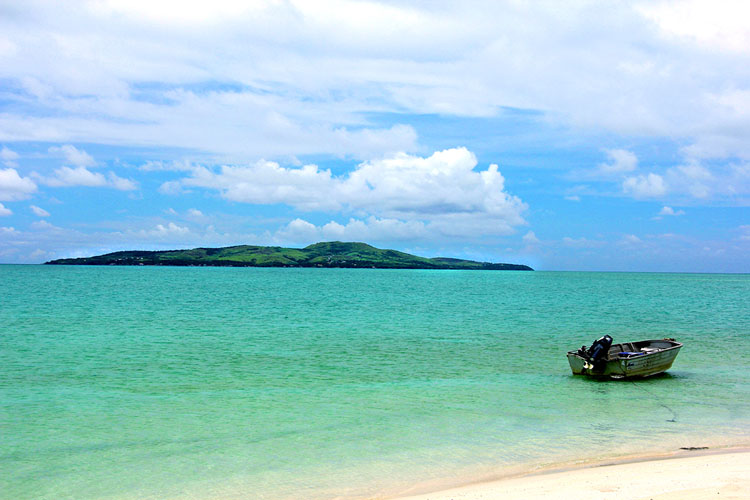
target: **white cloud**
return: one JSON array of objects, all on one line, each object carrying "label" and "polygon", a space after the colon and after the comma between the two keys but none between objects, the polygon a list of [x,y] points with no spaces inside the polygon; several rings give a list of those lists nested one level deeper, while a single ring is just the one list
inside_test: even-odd
[{"label": "white cloud", "polygon": [[200,210],[193,208],[192,208],[187,211],[187,212],[189,216],[194,217],[203,217],[204,215]]},{"label": "white cloud", "polygon": [[[445,235],[510,234],[516,226],[525,224],[522,214],[528,207],[517,197],[505,192],[504,179],[497,166],[493,164],[483,171],[476,171],[477,159],[472,153],[463,147],[436,152],[427,158],[401,153],[382,159],[361,163],[347,175],[339,177],[333,176],[330,170],[321,170],[315,165],[306,165],[300,168],[285,168],[274,162],[262,161],[250,166],[223,166],[217,172],[205,167],[196,167],[191,176],[180,181],[182,186],[216,189],[228,200],[257,204],[283,203],[304,211],[335,211],[342,210],[371,215],[380,218],[407,221],[421,221]],[[161,186],[163,192],[176,190],[178,186],[173,183]]]},{"label": "white cloud", "polygon": [[679,210],[675,211],[672,207],[666,206],[664,206],[660,211],[658,215],[663,216],[681,216],[686,214],[683,210]]},{"label": "white cloud", "polygon": [[629,177],[624,180],[622,184],[623,192],[637,198],[647,198],[664,196],[667,192],[667,187],[662,177],[658,174],[650,173],[646,175],[640,175],[636,177]]},{"label": "white cloud", "polygon": [[41,231],[62,231],[62,228],[54,225],[44,220],[40,220],[32,223],[30,226],[33,229]]},{"label": "white cloud", "polygon": [[281,243],[292,243],[307,244],[313,242],[328,240],[363,241],[373,242],[382,241],[405,241],[419,239],[429,235],[431,228],[420,221],[403,221],[395,219],[382,219],[375,217],[369,217],[364,220],[351,218],[346,224],[331,221],[321,226],[317,226],[307,221],[297,218],[274,233],[274,239]]},{"label": "white cloud", "polygon": [[46,177],[40,177],[40,181],[49,186],[54,187],[72,187],[76,186],[95,187],[108,187],[123,191],[136,190],[138,185],[132,180],[119,177],[113,172],[108,172],[106,176],[102,173],[98,172],[93,172],[82,166],[73,168],[64,166],[54,170],[54,176]]},{"label": "white cloud", "polygon": [[1,203],[0,204],[0,216],[8,216],[12,215],[13,212],[8,208],[6,207]]},{"label": "white cloud", "polygon": [[37,191],[37,185],[30,179],[26,177],[21,177],[16,170],[12,168],[0,169],[0,201],[16,201],[29,198],[31,194]]},{"label": "white cloud", "polygon": [[15,161],[19,159],[19,154],[9,149],[4,145],[0,152],[0,159],[6,167],[18,167],[17,161]]},{"label": "white cloud", "polygon": [[610,160],[609,163],[603,163],[598,165],[598,171],[601,173],[606,175],[619,174],[633,171],[637,168],[638,162],[637,156],[633,153],[629,151],[621,149],[606,150],[606,152]]},{"label": "white cloud", "polygon": [[186,191],[182,187],[182,183],[179,181],[168,181],[163,183],[162,183],[158,189],[159,193],[167,195],[178,195],[183,193]]},{"label": "white cloud", "polygon": [[108,172],[107,178],[108,182],[108,186],[121,191],[129,191],[136,190],[138,187],[136,182],[130,179],[122,178],[118,176],[113,172]]},{"label": "white cloud", "polygon": [[47,217],[51,216],[49,212],[35,205],[31,205],[30,208],[34,214],[40,217]]},{"label": "white cloud", "polygon": [[665,35],[683,38],[696,44],[715,49],[744,52],[750,44],[750,28],[746,21],[750,16],[750,6],[743,0],[680,0],[642,3],[637,8],[656,23]]},{"label": "white cloud", "polygon": [[540,110],[555,120],[610,132],[675,138],[682,143],[699,145],[706,155],[750,156],[747,134],[750,123],[750,108],[742,104],[749,90],[747,8],[743,0],[719,1],[597,3],[583,0],[566,2],[565,16],[554,2],[407,2],[294,2],[200,3],[106,2],[65,3],[41,2],[0,20],[2,62],[0,77],[20,90],[10,96],[14,104],[50,112],[30,114],[11,106],[0,117],[0,140],[88,141],[112,144],[153,144],[187,147],[234,155],[239,161],[285,154],[326,153],[379,157],[385,152],[417,150],[414,129],[375,125],[369,121],[370,113],[432,113],[478,116],[495,116],[502,107]]},{"label": "white cloud", "polygon": [[71,145],[67,144],[59,147],[49,147],[49,153],[59,154],[63,155],[67,163],[76,167],[91,167],[96,165],[96,163],[92,156],[82,150],[78,149]]},{"label": "white cloud", "polygon": [[98,172],[92,172],[83,166],[73,168],[64,166],[54,171],[54,176],[45,179],[44,181],[47,185],[55,187],[65,187],[78,186],[99,187],[106,186],[107,182],[106,177],[102,174]]},{"label": "white cloud", "polygon": [[522,240],[525,244],[530,245],[536,245],[540,243],[540,241],[537,237],[533,231],[529,231],[523,236]]},{"label": "white cloud", "polygon": [[622,238],[620,243],[624,245],[637,245],[643,243],[643,242],[638,236],[630,234],[625,234]]},{"label": "white cloud", "polygon": [[146,230],[141,230],[134,233],[138,238],[150,240],[154,239],[159,240],[167,240],[186,236],[191,233],[189,228],[185,226],[181,226],[172,222],[165,224],[157,224],[154,228]]}]

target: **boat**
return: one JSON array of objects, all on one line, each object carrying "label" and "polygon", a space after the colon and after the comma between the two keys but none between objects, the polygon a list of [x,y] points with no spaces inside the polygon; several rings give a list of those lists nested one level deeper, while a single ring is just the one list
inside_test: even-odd
[{"label": "boat", "polygon": [[613,338],[607,334],[598,339],[587,349],[585,345],[576,351],[568,351],[567,356],[573,374],[601,378],[620,379],[649,377],[666,371],[671,367],[683,344],[670,338],[612,344]]}]

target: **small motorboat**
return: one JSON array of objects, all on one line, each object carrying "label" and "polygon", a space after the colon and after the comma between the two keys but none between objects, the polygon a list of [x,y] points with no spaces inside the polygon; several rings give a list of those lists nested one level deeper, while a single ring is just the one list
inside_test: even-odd
[{"label": "small motorboat", "polygon": [[683,344],[670,338],[613,344],[611,336],[605,335],[598,339],[587,349],[585,345],[576,351],[568,351],[567,356],[573,375],[585,375],[600,378],[610,378],[614,379],[648,377],[661,373],[669,369],[672,365]]}]

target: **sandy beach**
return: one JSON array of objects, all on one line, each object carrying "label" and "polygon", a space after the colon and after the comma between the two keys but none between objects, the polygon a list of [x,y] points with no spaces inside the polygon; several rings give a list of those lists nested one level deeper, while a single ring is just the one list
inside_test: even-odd
[{"label": "sandy beach", "polygon": [[737,449],[682,451],[666,456],[645,458],[598,464],[594,466],[542,472],[474,484],[446,490],[409,496],[402,496],[399,500],[498,500],[516,499],[533,500],[537,499],[616,500],[669,500],[726,499],[750,499],[750,448]]}]

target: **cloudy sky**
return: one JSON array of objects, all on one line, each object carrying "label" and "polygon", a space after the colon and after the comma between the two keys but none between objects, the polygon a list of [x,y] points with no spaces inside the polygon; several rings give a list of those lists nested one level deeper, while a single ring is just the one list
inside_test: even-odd
[{"label": "cloudy sky", "polygon": [[528,264],[538,269],[573,270],[750,272],[750,4],[744,0],[624,1],[348,1],[107,0],[73,2],[0,0],[0,263],[28,263],[128,249],[162,249],[253,244],[300,246],[324,240],[361,241],[420,254]]}]

